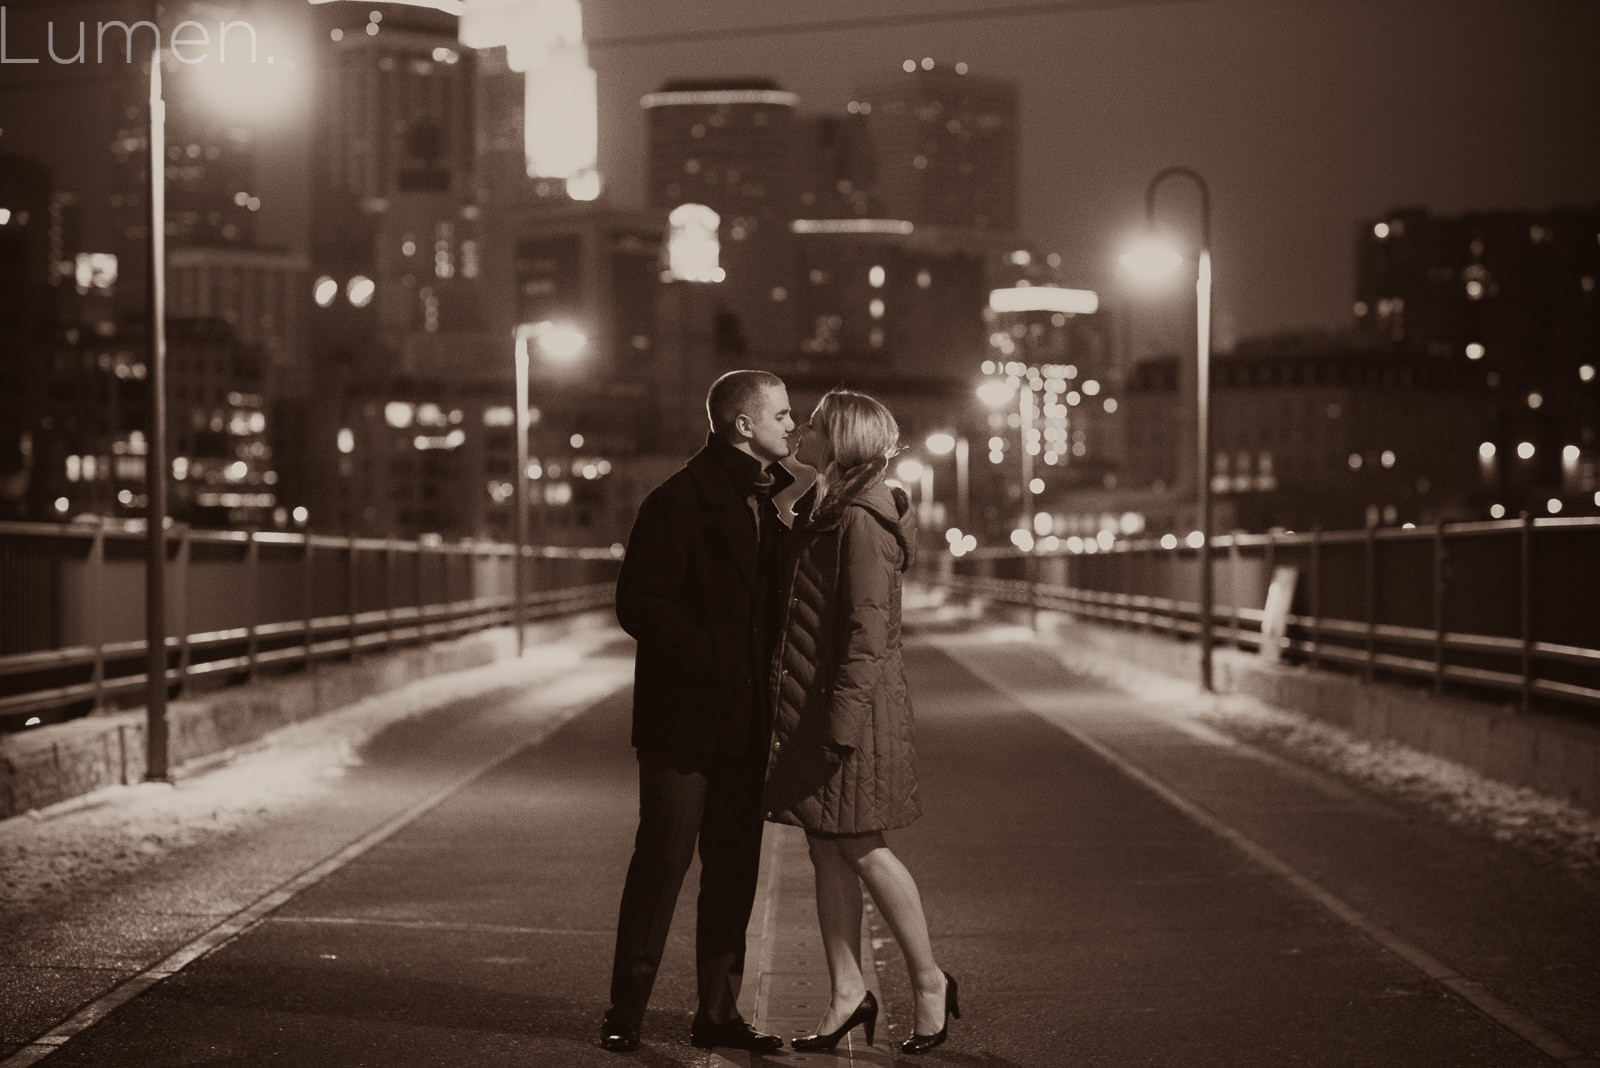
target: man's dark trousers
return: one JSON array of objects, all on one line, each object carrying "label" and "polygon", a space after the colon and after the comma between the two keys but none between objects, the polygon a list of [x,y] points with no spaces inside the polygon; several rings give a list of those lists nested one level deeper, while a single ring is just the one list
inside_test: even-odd
[{"label": "man's dark trousers", "polygon": [[622,897],[610,996],[613,1011],[634,1022],[641,1021],[663,954],[678,895],[698,842],[702,870],[696,922],[696,960],[701,1024],[722,1025],[738,1019],[737,998],[744,969],[746,924],[754,903],[763,828],[761,802],[765,771],[765,756],[720,756],[672,753],[642,749],[637,752],[640,765],[640,820]]}]

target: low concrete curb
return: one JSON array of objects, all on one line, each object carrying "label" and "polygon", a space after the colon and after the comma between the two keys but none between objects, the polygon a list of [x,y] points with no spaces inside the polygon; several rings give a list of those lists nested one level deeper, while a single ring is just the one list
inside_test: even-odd
[{"label": "low concrete curb", "polygon": [[[417,680],[484,666],[515,655],[514,631],[500,628],[444,642],[364,657],[360,662],[322,665],[311,673],[273,678],[212,692],[196,699],[172,701],[168,707],[170,761],[178,777],[233,750],[255,743],[272,731],[399,688]],[[142,708],[92,716],[0,738],[0,820],[67,801],[105,787],[141,782],[146,774],[145,713]],[[530,644],[556,639],[610,620],[609,609],[529,624],[525,633]]]},{"label": "low concrete curb", "polygon": [[[1330,671],[1267,662],[1252,654],[1231,648],[1214,650],[1214,683],[1218,693],[1249,696],[1271,706],[1335,725],[1363,738],[1390,741],[1459,763],[1497,781],[1529,788],[1600,814],[1600,728],[1554,715],[1520,712],[1512,708],[1390,683],[1369,683]],[[1055,639],[1066,663],[1075,670],[1116,683],[1153,672],[1185,681],[1198,677],[1198,647],[1194,644],[1078,620],[1063,612],[1039,612],[1039,632]],[[1016,607],[995,605],[991,608],[1015,619]]]}]

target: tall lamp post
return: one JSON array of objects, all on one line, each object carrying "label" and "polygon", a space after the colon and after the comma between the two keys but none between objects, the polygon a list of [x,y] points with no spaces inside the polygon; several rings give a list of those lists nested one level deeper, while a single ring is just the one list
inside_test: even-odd
[{"label": "tall lamp post", "polygon": [[[145,186],[148,234],[145,306],[148,318],[146,448],[146,778],[164,782],[170,775],[167,712],[167,596],[166,536],[171,468],[169,459],[167,378],[165,198],[166,156],[166,105],[164,101],[159,13],[152,1],[149,19],[134,26],[150,28],[153,38],[149,59],[147,147]],[[220,106],[231,114],[252,113],[259,116],[297,103],[296,85],[284,81],[297,67],[292,61],[272,67],[252,63],[223,65],[221,58],[194,69],[207,80],[201,89],[190,88],[190,93]],[[192,62],[179,55],[180,63]]]},{"label": "tall lamp post", "polygon": [[537,348],[541,356],[554,362],[566,363],[576,359],[587,346],[588,337],[573,325],[544,321],[520,324],[515,331],[515,472],[513,482],[513,498],[515,513],[515,542],[513,559],[512,623],[515,632],[518,657],[524,654],[524,582],[526,567],[525,556],[528,539],[528,501],[529,463],[528,436],[530,428],[529,390],[530,366],[530,349]]},{"label": "tall lamp post", "polygon": [[148,390],[146,477],[147,562],[146,567],[146,779],[163,782],[170,777],[167,712],[166,591],[166,552],[167,480],[170,469],[167,454],[165,294],[165,105],[162,94],[159,35],[150,54],[146,175],[147,224],[149,228],[147,296],[149,327],[147,362]]},{"label": "tall lamp post", "polygon": [[1199,517],[1198,560],[1200,583],[1198,623],[1199,630],[1201,686],[1208,692],[1213,691],[1213,582],[1211,559],[1212,501],[1211,497],[1209,391],[1211,332],[1211,271],[1210,254],[1211,206],[1209,189],[1203,178],[1189,167],[1169,167],[1154,175],[1146,189],[1146,235],[1139,245],[1119,257],[1123,265],[1148,278],[1170,274],[1182,263],[1182,255],[1155,235],[1154,222],[1157,188],[1170,177],[1188,178],[1199,188],[1201,207],[1201,236],[1197,258],[1196,291],[1197,305],[1197,349],[1196,382],[1197,453],[1195,471]]}]

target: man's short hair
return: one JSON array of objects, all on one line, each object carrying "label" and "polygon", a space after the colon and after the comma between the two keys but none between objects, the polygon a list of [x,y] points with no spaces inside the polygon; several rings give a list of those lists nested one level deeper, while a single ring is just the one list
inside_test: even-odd
[{"label": "man's short hair", "polygon": [[784,383],[777,375],[761,370],[736,370],[722,375],[711,385],[706,398],[706,409],[712,432],[723,437],[731,430],[740,414],[755,416],[765,400],[765,394],[768,389],[784,387]]}]

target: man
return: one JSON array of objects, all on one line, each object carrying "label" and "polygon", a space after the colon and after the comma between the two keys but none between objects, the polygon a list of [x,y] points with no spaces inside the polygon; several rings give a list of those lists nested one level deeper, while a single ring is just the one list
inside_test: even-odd
[{"label": "man", "polygon": [[643,1016],[662,956],[675,903],[698,841],[702,869],[696,921],[697,1008],[690,1033],[694,1046],[770,1051],[782,1046],[779,1036],[760,1034],[740,1016],[737,1005],[744,964],[745,934],[754,900],[763,823],[761,804],[770,722],[767,698],[768,664],[774,638],[777,549],[786,528],[772,498],[795,481],[782,464],[794,425],[785,385],[769,372],[744,370],[725,374],[712,385],[706,400],[711,429],[705,447],[644,500],[633,528],[617,585],[616,608],[621,626],[637,640],[632,736],[640,767],[640,820],[621,902],[610,995],[611,1003],[602,1024],[601,1047],[622,1053],[638,1048]]}]

